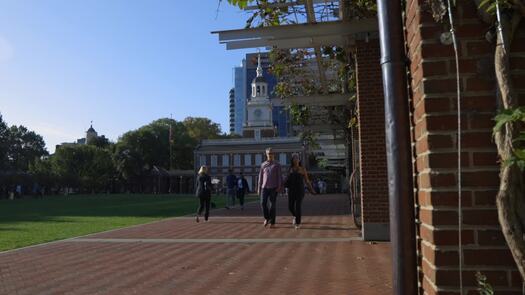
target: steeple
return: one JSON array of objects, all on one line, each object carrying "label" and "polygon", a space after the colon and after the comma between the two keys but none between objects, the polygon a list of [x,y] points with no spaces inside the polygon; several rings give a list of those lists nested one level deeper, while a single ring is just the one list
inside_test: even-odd
[{"label": "steeple", "polygon": [[266,80],[263,75],[263,69],[261,63],[261,57],[259,53],[258,55],[258,65],[256,71],[257,75],[256,76],[252,81],[252,91],[251,98],[258,98],[263,99],[261,98],[267,99],[268,97],[268,84]]},{"label": "steeple", "polygon": [[258,56],[258,65],[256,70],[257,76],[258,77],[262,77],[263,75],[263,70],[261,64],[261,58],[259,53]]}]

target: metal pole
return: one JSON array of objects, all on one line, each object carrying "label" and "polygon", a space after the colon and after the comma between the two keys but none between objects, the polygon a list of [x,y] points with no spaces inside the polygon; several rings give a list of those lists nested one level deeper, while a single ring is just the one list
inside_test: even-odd
[{"label": "metal pole", "polygon": [[417,294],[417,265],[414,208],[413,184],[412,177],[412,160],[411,153],[407,88],[406,83],[406,71],[404,45],[404,35],[402,23],[402,16],[401,1],[378,0],[378,15],[381,51],[381,61],[385,106],[385,120],[390,209],[390,233],[393,261],[393,288],[394,294],[401,295]]}]

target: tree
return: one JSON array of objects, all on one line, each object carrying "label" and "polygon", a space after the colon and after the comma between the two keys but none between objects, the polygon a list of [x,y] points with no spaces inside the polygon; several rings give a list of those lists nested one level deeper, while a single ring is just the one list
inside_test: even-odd
[{"label": "tree", "polygon": [[108,148],[111,144],[111,143],[108,138],[107,138],[103,135],[101,136],[95,137],[94,139],[90,140],[89,145],[98,146],[96,147],[103,148]]},{"label": "tree", "polygon": [[[193,168],[193,150],[197,143],[197,139],[191,137],[186,126],[181,122],[167,118],[163,118],[155,121],[136,130],[130,131],[121,136],[115,146],[115,152],[113,158],[116,167],[120,175],[125,179],[129,179],[134,176],[141,176],[145,172],[151,169],[155,166],[166,168],[189,169]],[[199,121],[195,124],[189,123],[194,128],[196,136],[203,136],[204,131],[200,131],[201,122]],[[210,126],[214,123],[210,122]]]},{"label": "tree", "polygon": [[183,123],[186,128],[189,135],[192,138],[197,142],[199,142],[204,139],[218,139],[221,135],[221,130],[219,124],[213,122],[209,119],[200,117],[188,117],[184,119]]},{"label": "tree", "polygon": [[3,119],[1,113],[0,115],[0,170],[4,171],[7,170],[8,164],[8,156],[7,158],[9,147],[8,141],[9,139],[9,130],[7,125]]},{"label": "tree", "polygon": [[107,187],[116,173],[111,158],[111,154],[109,150],[103,149],[95,146],[85,145],[61,146],[51,158],[52,167],[55,173],[58,177],[62,185],[69,187],[80,188],[89,191],[100,191]]},{"label": "tree", "polygon": [[43,138],[39,135],[32,131],[29,131],[25,126],[19,125],[21,126],[11,126],[8,131],[8,143],[9,145],[7,154],[9,163],[10,169],[16,171],[28,171],[30,163],[43,156],[48,155]]},{"label": "tree", "polygon": [[53,168],[52,158],[48,157],[44,158],[40,158],[29,164],[29,172],[34,178],[36,182],[45,187],[50,188],[54,187],[57,183],[57,176]]}]

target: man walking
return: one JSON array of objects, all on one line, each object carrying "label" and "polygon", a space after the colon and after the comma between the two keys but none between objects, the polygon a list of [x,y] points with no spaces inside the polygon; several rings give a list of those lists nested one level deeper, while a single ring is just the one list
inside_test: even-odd
[{"label": "man walking", "polygon": [[[266,154],[267,160],[261,164],[261,167],[259,172],[257,193],[261,198],[261,204],[265,220],[264,224],[265,228],[269,223],[271,228],[274,226],[276,217],[276,201],[278,192],[282,189],[281,167],[279,163],[274,160],[274,154],[272,148],[266,148]],[[268,200],[270,203],[270,208],[268,208]]]},{"label": "man walking", "polygon": [[244,177],[242,172],[240,172],[240,175],[238,179],[237,180],[237,197],[239,200],[240,206],[242,211],[244,208],[244,201],[245,193],[250,190],[249,189],[247,180]]},{"label": "man walking", "polygon": [[233,174],[233,170],[229,168],[229,173],[226,179],[227,189],[227,200],[226,209],[230,209],[230,206],[232,209],[235,205],[236,191],[237,177]]}]

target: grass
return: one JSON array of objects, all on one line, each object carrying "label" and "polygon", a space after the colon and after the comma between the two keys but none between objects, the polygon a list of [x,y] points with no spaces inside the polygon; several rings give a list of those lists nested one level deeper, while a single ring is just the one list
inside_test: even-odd
[{"label": "grass", "polygon": [[[0,200],[0,251],[6,250],[89,234],[153,221],[165,218],[186,215],[195,212],[198,205],[198,200],[195,196],[153,195],[137,195],[97,195],[57,196],[40,199]],[[215,196],[211,198],[218,208],[225,206],[225,196]]]}]

